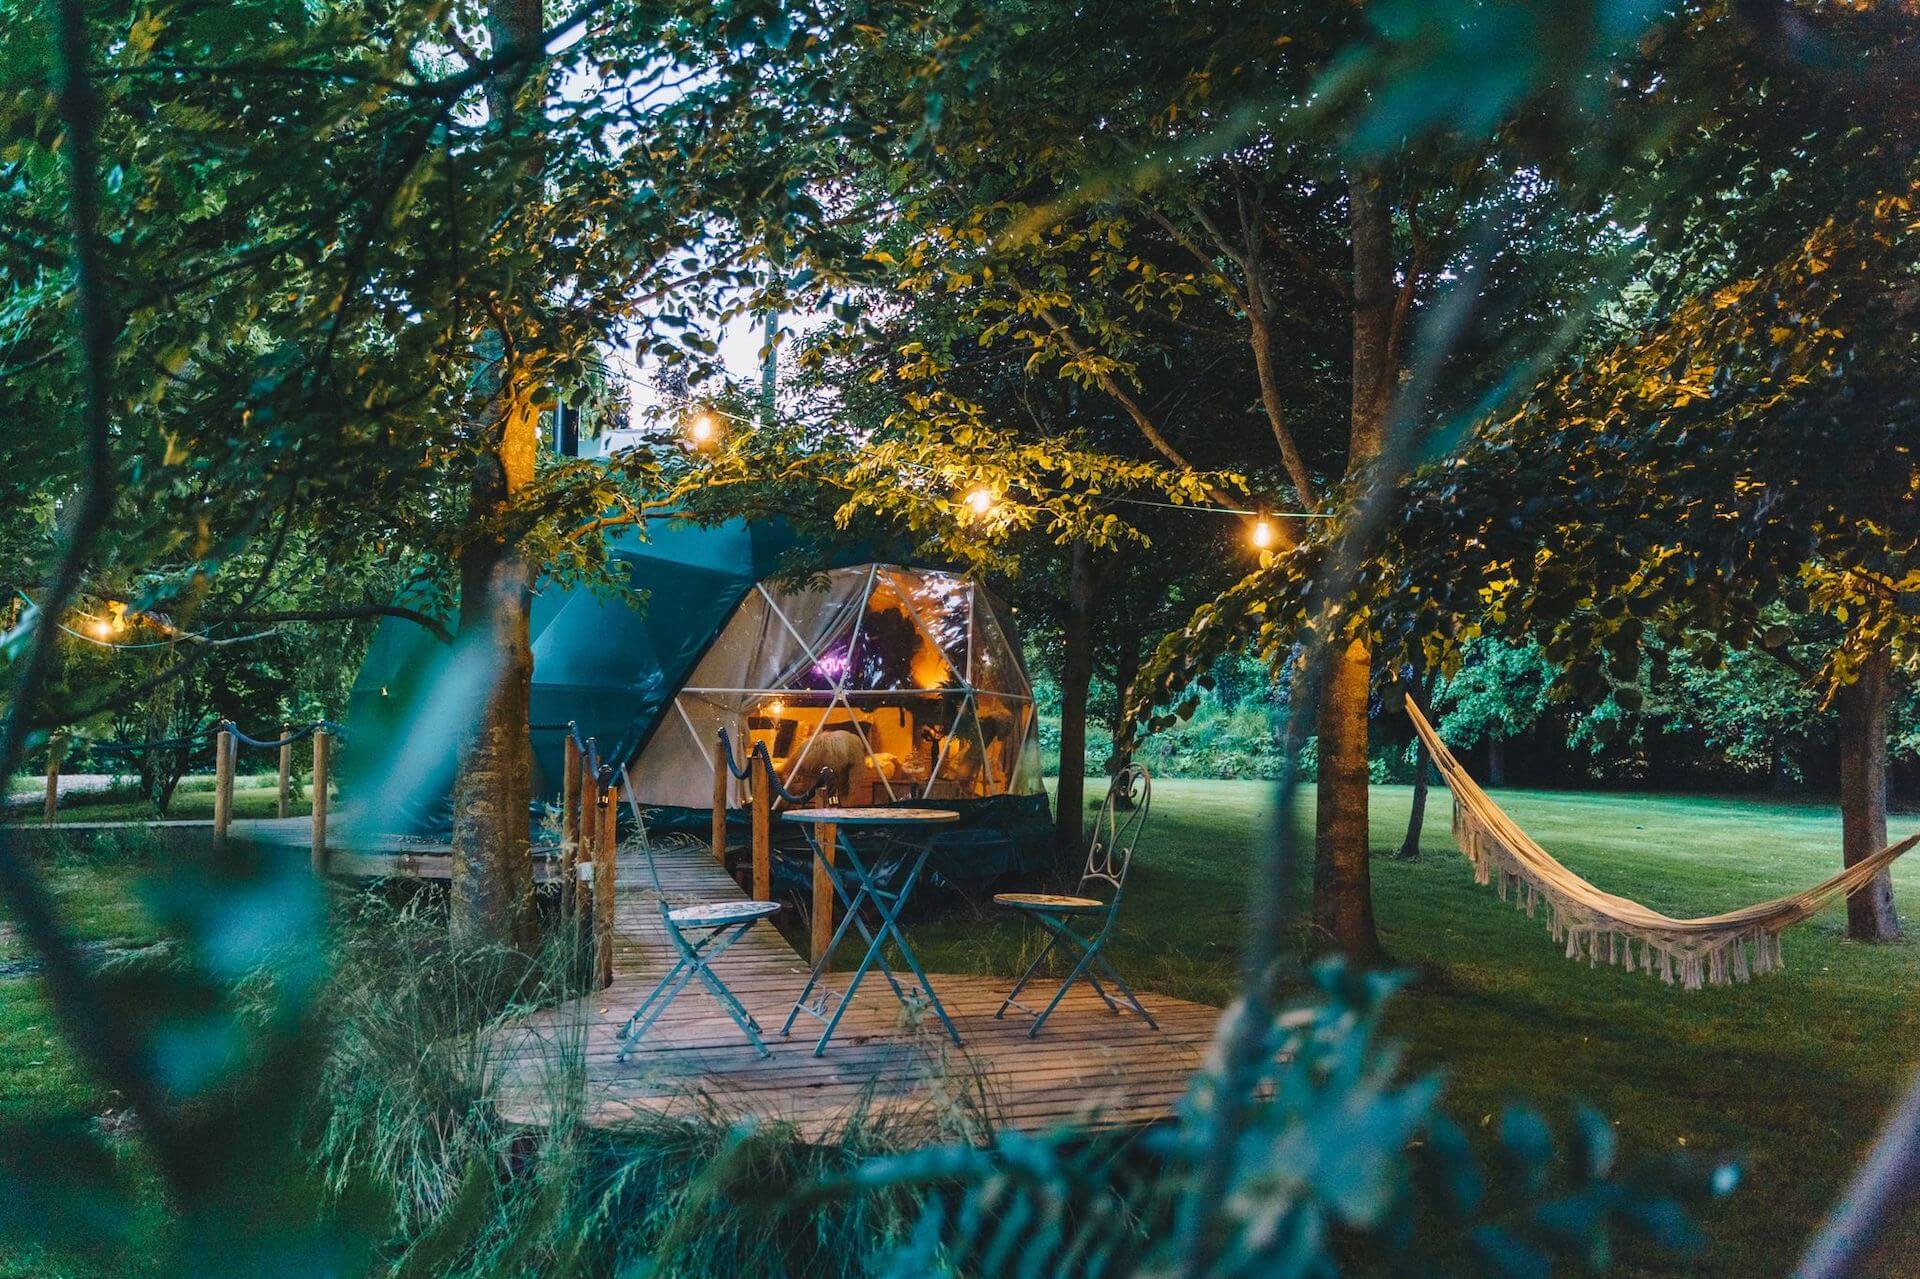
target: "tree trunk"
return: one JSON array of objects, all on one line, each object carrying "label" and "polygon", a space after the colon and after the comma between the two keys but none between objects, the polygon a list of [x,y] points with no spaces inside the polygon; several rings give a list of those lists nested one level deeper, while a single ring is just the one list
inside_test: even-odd
[{"label": "tree trunk", "polygon": [[1366,642],[1354,638],[1330,659],[1320,706],[1314,892],[1314,919],[1317,930],[1330,945],[1356,960],[1373,962],[1381,956],[1371,903],[1368,810],[1368,702],[1371,655]]},{"label": "tree trunk", "polygon": [[1426,747],[1422,743],[1416,745],[1416,774],[1413,784],[1408,825],[1397,857],[1403,860],[1416,860],[1420,857],[1423,828],[1430,786],[1429,781],[1430,764]]},{"label": "tree trunk", "polygon": [[[1368,808],[1368,689],[1372,656],[1366,638],[1355,635],[1330,654],[1318,718],[1319,756],[1313,919],[1328,943],[1357,960],[1372,962],[1382,955],[1373,917],[1370,883]],[[1393,349],[1394,308],[1397,292],[1390,208],[1378,174],[1357,170],[1348,182],[1353,264],[1352,295],[1352,358],[1348,474],[1355,474],[1377,455],[1383,443],[1388,409],[1397,379]]]},{"label": "tree trunk", "polygon": [[1489,787],[1502,787],[1506,785],[1506,768],[1504,742],[1490,732],[1487,741],[1487,783]]},{"label": "tree trunk", "polygon": [[[1429,777],[1432,770],[1432,762],[1424,739],[1416,735],[1415,742],[1416,762],[1408,825],[1398,856],[1404,860],[1414,860],[1420,857],[1424,819],[1429,792]],[[1427,712],[1431,676],[1423,672],[1419,678],[1410,682],[1409,691],[1423,714]]]},{"label": "tree trunk", "polygon": [[1060,762],[1056,790],[1055,862],[1064,873],[1077,870],[1084,854],[1085,760],[1088,697],[1093,670],[1093,622],[1096,594],[1091,548],[1083,541],[1074,541],[1069,552],[1068,595],[1061,682]]},{"label": "tree trunk", "polygon": [[[1884,650],[1867,659],[1854,682],[1840,690],[1838,734],[1843,864],[1849,866],[1887,845],[1887,720],[1891,694],[1890,658]],[[1848,899],[1848,935],[1857,941],[1889,941],[1901,936],[1888,873],[1884,872]]]},{"label": "tree trunk", "polygon": [[[1109,776],[1115,775],[1132,762],[1132,751],[1127,741],[1125,712],[1132,684],[1138,672],[1141,661],[1137,643],[1128,640],[1121,648],[1114,673],[1116,708],[1110,731],[1110,748],[1107,766]],[[1129,801],[1122,795],[1117,802],[1125,804]]]},{"label": "tree trunk", "polygon": [[[494,684],[478,723],[463,743],[455,782],[450,923],[455,938],[471,944],[531,946],[535,924],[530,838],[531,758],[529,720],[531,670],[529,607],[532,572],[515,548],[491,533],[475,533],[461,549],[460,634],[472,660],[488,662]],[[532,477],[539,441],[539,415],[532,402],[532,385],[508,333],[496,333],[495,390],[485,441],[470,482],[469,529],[484,529],[497,518]],[[543,29],[542,0],[491,0],[487,23],[496,57],[538,43]],[[537,59],[506,62],[485,87],[491,127],[506,134],[515,127],[526,81]],[[537,185],[538,165],[528,165],[516,180]]]},{"label": "tree trunk", "polygon": [[[529,623],[530,576],[524,561],[497,541],[477,537],[462,553],[460,632],[472,660],[486,660],[492,669],[493,686],[477,725],[464,744],[455,784],[452,842],[451,925],[456,938],[472,944],[523,945],[532,942],[533,888],[530,842],[530,772],[529,702],[532,665]],[[475,510],[498,510],[513,485],[476,477],[471,490]],[[510,416],[502,425],[503,442],[525,427]],[[483,458],[479,469],[502,474],[499,456]]]}]

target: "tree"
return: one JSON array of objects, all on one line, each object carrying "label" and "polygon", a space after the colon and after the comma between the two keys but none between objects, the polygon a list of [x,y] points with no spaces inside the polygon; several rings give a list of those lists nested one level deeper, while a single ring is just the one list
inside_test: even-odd
[{"label": "tree", "polygon": [[[1914,260],[1904,224],[1916,192],[1905,182],[1834,212],[1776,259],[1679,304],[1647,329],[1551,379],[1523,412],[1487,431],[1461,466],[1427,480],[1403,538],[1409,554],[1440,542],[1474,551],[1468,572],[1454,558],[1432,604],[1470,615],[1491,598],[1500,623],[1536,633],[1577,694],[1608,689],[1630,711],[1641,704],[1635,679],[1645,653],[1685,647],[1709,670],[1722,666],[1728,647],[1784,655],[1796,635],[1773,610],[1819,618],[1833,638],[1817,673],[1839,709],[1843,861],[1849,864],[1885,843],[1885,763],[1892,669],[1913,660],[1914,636],[1904,602],[1920,578],[1908,474],[1877,461],[1913,450],[1920,420],[1905,372],[1911,361]],[[1885,881],[1850,899],[1850,934],[1864,940],[1898,935]],[[1526,521],[1510,518],[1515,493],[1525,495]]]},{"label": "tree", "polygon": [[[122,175],[103,216],[125,230],[105,251],[116,309],[111,364],[122,502],[89,577],[118,566],[137,610],[209,640],[264,622],[354,620],[382,608],[439,630],[451,615],[482,665],[502,677],[461,780],[459,929],[505,942],[523,935],[528,878],[525,854],[525,591],[532,565],[570,580],[605,580],[608,530],[639,521],[662,486],[657,455],[637,454],[607,464],[535,457],[538,415],[561,395],[584,400],[601,344],[621,338],[668,365],[710,368],[718,349],[703,328],[756,303],[755,258],[776,239],[798,260],[834,261],[839,242],[803,182],[819,136],[846,123],[825,105],[849,15],[823,7],[741,3],[713,22],[685,23],[676,9],[594,0],[570,6],[542,30],[540,5],[293,8],[263,1],[122,22],[99,14],[105,155]],[[46,95],[22,92],[5,99],[8,151],[0,273],[9,291],[3,404],[16,419],[58,424],[0,442],[18,518],[0,530],[15,584],[33,595],[43,586],[54,513],[77,473],[63,404],[67,277],[42,245],[66,200],[47,140],[58,136]],[[396,561],[419,571],[420,609],[299,588],[292,608],[270,602],[305,583],[284,551],[319,541],[338,567]],[[165,682],[205,656],[200,644],[143,682]],[[255,575],[235,571],[248,551],[265,552]],[[136,679],[105,700],[138,696]],[[322,582],[360,586],[347,571]]]},{"label": "tree", "polygon": [[[1146,2],[1086,15],[1067,6],[1025,5],[948,37],[934,84],[875,96],[916,105],[940,95],[938,145],[897,156],[889,189],[915,193],[904,209],[909,236],[887,248],[912,290],[957,292],[969,300],[980,346],[1022,351],[1029,364],[1106,398],[1145,446],[1179,469],[1224,466],[1256,477],[1281,538],[1277,557],[1302,574],[1332,533],[1313,529],[1318,516],[1340,528],[1350,497],[1383,445],[1390,405],[1405,378],[1412,327],[1443,275],[1471,274],[1480,290],[1502,298],[1501,320],[1476,334],[1477,354],[1487,356],[1566,288],[1556,261],[1585,262],[1558,231],[1551,183],[1500,161],[1484,135],[1434,144],[1405,131],[1347,148],[1336,131],[1293,128],[1286,111],[1330,78],[1364,99],[1332,57],[1363,32],[1346,13],[1297,15]],[[1363,618],[1348,614],[1320,704],[1320,791],[1315,918],[1330,944],[1364,956],[1379,950],[1371,920],[1366,838],[1366,717],[1373,648]],[[1202,415],[1154,392],[1162,366],[1227,386],[1228,412]],[[1178,703],[1212,651],[1154,663],[1153,694]],[[1443,403],[1480,391],[1492,376],[1486,362],[1466,362],[1433,396]],[[1473,220],[1499,228],[1492,252],[1465,257],[1459,232]]]}]

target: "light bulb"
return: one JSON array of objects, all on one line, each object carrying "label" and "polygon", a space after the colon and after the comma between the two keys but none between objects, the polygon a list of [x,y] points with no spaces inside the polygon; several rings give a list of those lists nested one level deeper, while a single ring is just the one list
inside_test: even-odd
[{"label": "light bulb", "polygon": [[1252,527],[1250,537],[1252,545],[1259,550],[1266,550],[1271,548],[1275,541],[1275,530],[1271,522],[1264,518],[1256,519]]},{"label": "light bulb", "polygon": [[992,491],[984,486],[977,486],[968,492],[963,500],[975,515],[984,517],[992,511],[995,505],[995,499]]},{"label": "light bulb", "polygon": [[694,417],[688,424],[688,436],[696,446],[704,446],[713,442],[718,435],[718,426],[712,415],[704,412]]},{"label": "light bulb", "polygon": [[113,634],[113,628],[110,622],[104,619],[96,619],[91,624],[91,630],[95,637],[102,640],[108,639]]}]

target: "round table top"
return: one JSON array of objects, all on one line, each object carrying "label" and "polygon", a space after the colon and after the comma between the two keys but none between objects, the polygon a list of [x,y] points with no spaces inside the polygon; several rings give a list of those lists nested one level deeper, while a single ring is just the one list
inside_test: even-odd
[{"label": "round table top", "polygon": [[953,810],[928,808],[884,807],[824,807],[790,810],[782,814],[785,820],[818,824],[867,825],[950,822],[959,820],[960,814]]}]

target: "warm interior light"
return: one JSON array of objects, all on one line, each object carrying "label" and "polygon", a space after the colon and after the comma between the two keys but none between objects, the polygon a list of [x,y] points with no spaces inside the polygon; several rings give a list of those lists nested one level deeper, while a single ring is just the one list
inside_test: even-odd
[{"label": "warm interior light", "polygon": [[970,510],[977,516],[985,516],[991,513],[996,503],[994,495],[991,490],[984,486],[976,486],[967,493],[963,500]]},{"label": "warm interior light", "polygon": [[718,436],[718,425],[712,414],[703,412],[690,419],[687,430],[689,437],[696,446],[705,446],[713,442]]},{"label": "warm interior light", "polygon": [[1275,529],[1270,521],[1263,517],[1255,520],[1250,533],[1251,544],[1256,548],[1263,551],[1271,548],[1275,542]]}]

